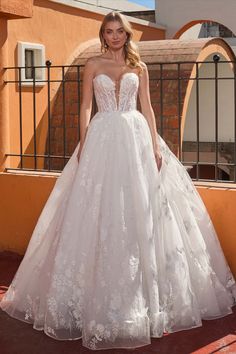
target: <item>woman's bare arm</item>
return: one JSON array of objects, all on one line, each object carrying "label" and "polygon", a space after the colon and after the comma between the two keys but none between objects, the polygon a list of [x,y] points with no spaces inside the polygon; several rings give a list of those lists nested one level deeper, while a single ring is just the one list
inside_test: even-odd
[{"label": "woman's bare arm", "polygon": [[161,160],[162,159],[159,146],[157,140],[157,129],[156,125],[155,116],[151,103],[149,85],[149,77],[148,70],[146,64],[142,61],[143,69],[142,73],[140,77],[139,96],[141,107],[141,111],[142,113],[145,117],[148,123],[152,137],[153,149],[159,171],[162,163]]},{"label": "woman's bare arm", "polygon": [[80,146],[78,154],[79,155],[80,153],[86,137],[87,130],[91,116],[92,107],[93,91],[93,80],[95,68],[95,62],[96,62],[95,58],[89,58],[86,63],[84,69],[83,75],[82,96],[82,101],[80,105]]}]

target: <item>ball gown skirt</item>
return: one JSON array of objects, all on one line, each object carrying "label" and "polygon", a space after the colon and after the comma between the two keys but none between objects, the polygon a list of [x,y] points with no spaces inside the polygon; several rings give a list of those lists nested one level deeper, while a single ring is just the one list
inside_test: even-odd
[{"label": "ball gown skirt", "polygon": [[166,332],[173,332],[202,326],[202,319],[210,320],[230,314],[235,303],[236,295],[235,281],[223,254],[214,227],[204,204],[185,168],[160,136],[157,137],[163,159],[161,170],[157,169],[152,147],[152,140],[148,124],[142,113],[136,109],[139,78],[133,71],[123,75],[120,81],[119,103],[116,99],[116,89],[114,81],[107,74],[99,74],[94,77],[93,84],[98,111],[90,121],[79,164],[77,158],[78,144],[56,183],[42,211],[34,230],[25,255],[10,285],[1,302],[0,307],[12,317],[32,324],[34,329],[43,331],[49,336],[59,340],[74,340],[82,338],[82,344],[90,349],[133,348],[149,344],[152,337],[160,337]]}]

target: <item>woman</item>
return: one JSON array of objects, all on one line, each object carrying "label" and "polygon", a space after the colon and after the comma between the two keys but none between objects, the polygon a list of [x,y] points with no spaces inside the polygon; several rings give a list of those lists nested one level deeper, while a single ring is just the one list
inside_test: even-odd
[{"label": "woman", "polygon": [[[83,345],[91,349],[132,348],[150,344],[150,337],[161,337],[164,332],[172,332],[202,326],[202,319],[213,319],[232,313],[232,307],[235,303],[236,291],[235,281],[225,259],[208,213],[186,170],[156,131],[155,120],[150,101],[148,72],[145,64],[141,61],[132,41],[132,29],[124,16],[116,12],[112,12],[104,17],[100,32],[103,54],[86,61],[83,79],[83,100],[80,113],[81,129],[81,139],[53,189],[36,225],[24,258],[11,284],[0,305],[11,316],[30,323],[37,329],[56,339],[65,340],[82,338]],[[98,110],[89,124],[94,89]],[[137,110],[137,94],[140,100],[142,113]]]}]

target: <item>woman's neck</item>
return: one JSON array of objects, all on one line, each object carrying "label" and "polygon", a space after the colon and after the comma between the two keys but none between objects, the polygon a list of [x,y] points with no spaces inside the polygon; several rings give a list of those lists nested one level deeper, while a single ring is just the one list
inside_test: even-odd
[{"label": "woman's neck", "polygon": [[121,49],[117,50],[112,50],[109,48],[107,52],[109,58],[120,64],[125,64],[124,54],[123,47]]}]

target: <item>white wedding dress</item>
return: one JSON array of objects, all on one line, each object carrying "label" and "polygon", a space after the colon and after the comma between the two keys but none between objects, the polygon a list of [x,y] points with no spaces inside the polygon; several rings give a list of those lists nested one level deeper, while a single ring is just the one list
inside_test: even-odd
[{"label": "white wedding dress", "polygon": [[202,319],[214,319],[230,314],[235,303],[236,293],[235,281],[224,257],[214,228],[205,206],[185,168],[170,150],[162,138],[158,134],[158,140],[163,158],[162,169],[158,171],[153,152],[151,135],[146,119],[137,109],[137,95],[140,78],[133,72],[124,74],[120,81],[119,102],[117,102],[115,83],[107,74],[97,74],[93,81],[98,110],[89,125],[79,164],[77,158],[79,144],[59,177],[37,222],[25,255],[13,280],[0,305],[10,316],[32,324],[34,329],[42,330],[48,335],[59,340],[70,340],[82,338],[82,344],[90,349],[133,348],[149,344],[152,337],[161,337],[164,332],[173,332],[200,326]]}]

